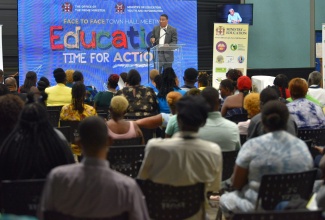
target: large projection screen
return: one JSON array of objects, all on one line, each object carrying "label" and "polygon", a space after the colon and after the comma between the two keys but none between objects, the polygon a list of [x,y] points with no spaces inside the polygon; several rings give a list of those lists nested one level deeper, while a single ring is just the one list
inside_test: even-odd
[{"label": "large projection screen", "polygon": [[[127,0],[123,1],[101,0],[73,0],[69,1],[59,0],[48,1],[40,0],[18,0],[18,26],[19,48],[19,64],[20,84],[23,84],[27,71],[35,71],[39,77],[46,76],[54,86],[55,81],[52,73],[54,69],[60,67],[65,70],[70,69],[82,71],[85,78],[85,84],[94,86],[99,90],[105,90],[105,84],[109,74],[127,72],[131,69],[136,69],[141,73],[142,84],[146,84],[148,80],[147,58],[150,60],[149,69],[155,68],[151,56],[147,54],[146,48],[150,44],[149,40],[153,27],[159,24],[159,16],[166,13],[169,17],[169,24],[178,30],[178,44],[184,44],[183,51],[183,70],[189,67],[197,68],[197,2],[189,0],[185,1],[173,0],[158,1],[154,0]],[[182,84],[183,73],[178,71],[177,74]],[[142,51],[146,52],[140,55]]]}]

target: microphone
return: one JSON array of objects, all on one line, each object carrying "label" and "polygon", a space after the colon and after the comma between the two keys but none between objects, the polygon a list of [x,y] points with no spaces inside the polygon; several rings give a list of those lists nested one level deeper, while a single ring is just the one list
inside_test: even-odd
[{"label": "microphone", "polygon": [[157,44],[158,41],[159,43],[159,40],[167,34],[167,32],[166,28],[163,28],[163,29],[165,33],[162,35],[157,39],[156,39],[154,43],[152,43],[152,47],[153,46]]}]

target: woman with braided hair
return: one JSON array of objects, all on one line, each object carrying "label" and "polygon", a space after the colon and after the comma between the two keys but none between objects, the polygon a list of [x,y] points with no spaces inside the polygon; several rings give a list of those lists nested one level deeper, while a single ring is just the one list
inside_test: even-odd
[{"label": "woman with braided hair", "polygon": [[52,168],[61,165],[74,163],[74,159],[69,146],[62,133],[57,130],[55,130],[48,120],[45,106],[39,103],[35,102],[33,96],[28,96],[28,101],[21,113],[16,126],[3,143],[0,148],[0,180],[36,179],[45,178]]},{"label": "woman with braided hair", "polygon": [[100,107],[107,107],[107,109],[110,105],[111,100],[116,93],[117,91],[116,89],[118,85],[119,79],[119,75],[115,74],[111,74],[108,79],[107,86],[108,91],[101,92],[97,93],[94,99],[94,106],[95,108]]}]

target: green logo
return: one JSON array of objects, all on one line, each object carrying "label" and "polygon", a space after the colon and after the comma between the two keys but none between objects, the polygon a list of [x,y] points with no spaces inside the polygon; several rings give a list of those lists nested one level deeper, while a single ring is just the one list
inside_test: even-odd
[{"label": "green logo", "polygon": [[218,67],[220,68],[216,68],[216,72],[219,72],[226,73],[227,69],[228,68],[226,68]]},{"label": "green logo", "polygon": [[231,46],[230,47],[232,51],[238,50],[236,49],[238,48],[237,44],[231,44]]}]

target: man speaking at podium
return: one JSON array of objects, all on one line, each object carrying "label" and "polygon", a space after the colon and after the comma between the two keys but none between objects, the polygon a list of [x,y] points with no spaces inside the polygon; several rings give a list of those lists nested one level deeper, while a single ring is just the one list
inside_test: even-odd
[{"label": "man speaking at podium", "polygon": [[[165,45],[167,46],[171,44],[177,44],[177,32],[176,28],[172,27],[173,26],[168,25],[168,17],[166,14],[162,14],[159,21],[160,25],[154,27],[152,33],[151,38],[150,40],[153,46],[160,45]],[[174,52],[172,51],[159,51],[158,54],[159,65],[158,69],[161,74],[162,70],[168,67],[172,67],[172,64],[174,60]]]}]

